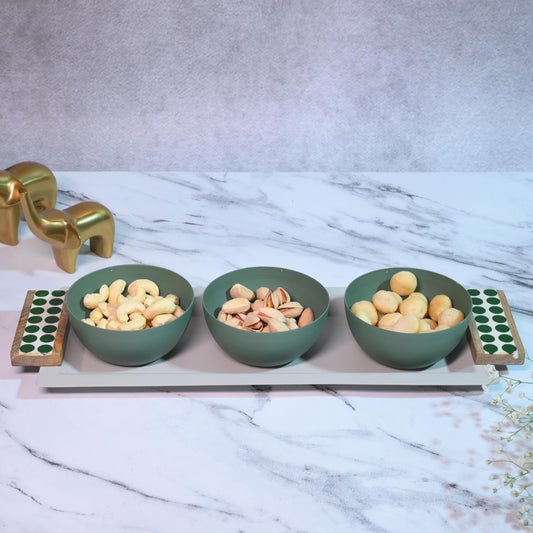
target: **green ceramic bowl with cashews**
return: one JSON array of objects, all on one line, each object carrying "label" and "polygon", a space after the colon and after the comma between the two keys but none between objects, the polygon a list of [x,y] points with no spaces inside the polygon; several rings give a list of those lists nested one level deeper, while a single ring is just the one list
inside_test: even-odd
[{"label": "green ceramic bowl with cashews", "polygon": [[[185,278],[170,270],[156,266],[131,264],[108,267],[88,274],[75,281],[68,290],[65,302],[70,324],[82,344],[96,356],[109,363],[122,366],[140,366],[156,361],[173,350],[188,326],[192,312],[194,297],[193,288]],[[88,319],[92,311],[101,307],[93,307],[94,303],[89,300],[101,300],[105,303],[110,303],[110,296],[118,305],[119,291],[122,295],[121,304],[110,310],[109,323],[112,316],[125,325],[118,329],[104,329],[92,324]],[[160,297],[177,296],[179,300],[173,299],[174,307],[165,301],[146,315],[150,317],[144,325],[144,329],[137,329],[141,325],[135,323],[142,311],[147,310],[156,298],[151,293],[155,284]],[[142,305],[127,303],[124,298],[128,299],[130,287],[135,287],[138,299],[143,300]],[[167,316],[159,325],[151,325],[155,317],[164,315],[176,314],[172,320]],[[117,284],[112,288],[113,283],[121,279],[126,285]],[[109,290],[100,292],[103,285],[107,286]],[[147,280],[152,283],[146,283],[141,280]],[[86,307],[84,300],[91,308]],[[87,295],[93,295],[87,300]]]},{"label": "green ceramic bowl with cashews", "polygon": [[[330,301],[328,292],[320,283],[311,277],[293,270],[275,267],[262,266],[239,269],[225,274],[212,281],[206,288],[203,295],[203,309],[206,322],[210,332],[217,344],[231,357],[244,364],[260,367],[275,367],[288,364],[306,353],[318,338],[325,324],[329,309]],[[268,304],[272,316],[286,312],[288,320],[276,319],[274,331],[267,331],[269,320],[271,327],[274,323],[269,316],[261,325],[257,320],[248,330],[225,322],[240,318],[227,316],[221,319],[221,311],[225,303],[235,299],[242,300],[251,297],[250,306],[262,299],[267,300],[269,296],[260,294],[260,288],[274,292],[279,288],[286,290],[277,302]],[[245,302],[242,310],[235,308],[236,313],[243,321],[246,315],[268,315],[270,311],[261,311],[262,305],[252,312]],[[231,295],[231,289],[237,285],[241,288],[241,293]],[[308,319],[299,323],[302,327],[296,327],[301,316]],[[303,313],[307,309],[311,309],[312,317]],[[290,330],[283,322],[292,324]],[[245,289],[254,293],[252,297]]]},{"label": "green ceramic bowl with cashews", "polygon": [[[389,268],[373,271],[356,278],[346,288],[344,298],[345,312],[349,328],[354,338],[360,346],[370,357],[387,366],[407,370],[414,370],[426,368],[449,356],[462,342],[466,342],[465,334],[471,315],[472,305],[470,296],[465,288],[452,279],[441,274],[421,269],[401,267],[402,268]],[[398,272],[411,272],[416,280],[416,286],[408,288],[402,296],[402,302],[413,292],[424,295],[430,304],[437,295],[447,295],[451,301],[453,308],[458,310],[462,319],[453,326],[431,331],[412,333],[401,332],[382,328],[367,322],[367,317],[363,314],[359,317],[354,314],[353,307],[356,302],[371,302],[378,291],[391,292],[391,280]]]}]

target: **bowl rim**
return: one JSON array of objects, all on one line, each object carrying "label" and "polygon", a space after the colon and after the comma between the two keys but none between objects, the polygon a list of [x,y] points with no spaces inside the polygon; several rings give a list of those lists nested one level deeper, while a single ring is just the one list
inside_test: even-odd
[{"label": "bowl rim", "polygon": [[437,275],[445,280],[450,282],[463,290],[470,300],[471,303],[469,312],[464,314],[463,320],[455,325],[440,331],[431,330],[431,336],[438,335],[447,335],[449,331],[460,326],[464,327],[466,321],[468,326],[472,312],[472,306],[471,297],[466,288],[461,284],[452,278],[441,273],[416,267],[388,267],[369,271],[353,279],[346,287],[344,291],[344,301],[345,311],[350,314],[349,316],[358,320],[357,324],[361,323],[363,328],[367,327],[373,330],[380,330],[385,336],[398,334],[405,335],[412,337],[425,337],[419,333],[407,333],[388,330],[369,324],[357,317],[351,312],[350,305],[347,300],[348,292],[352,285],[365,276],[382,272],[391,271],[416,271],[428,274]]}]

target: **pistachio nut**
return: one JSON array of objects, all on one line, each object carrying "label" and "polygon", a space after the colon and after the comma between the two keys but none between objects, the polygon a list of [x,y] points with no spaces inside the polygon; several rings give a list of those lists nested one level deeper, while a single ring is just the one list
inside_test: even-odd
[{"label": "pistachio nut", "polygon": [[299,327],[303,327],[313,322],[314,320],[314,314],[311,308],[307,307],[302,312],[300,316],[298,321],[298,325]]},{"label": "pistachio nut", "polygon": [[296,318],[300,316],[303,311],[303,307],[300,303],[296,302],[289,302],[279,305],[278,309],[285,317],[290,318]]},{"label": "pistachio nut", "polygon": [[262,331],[264,326],[260,318],[256,315],[252,313],[248,313],[243,322],[243,327],[248,330],[255,331]]},{"label": "pistachio nut", "polygon": [[277,287],[274,292],[278,297],[279,305],[285,304],[291,300],[291,298],[288,292],[282,287]]},{"label": "pistachio nut", "polygon": [[270,320],[275,319],[282,321],[285,321],[285,316],[279,310],[272,308],[268,307],[264,307],[257,311],[256,310],[256,314],[259,318],[265,322],[269,322]]},{"label": "pistachio nut", "polygon": [[276,332],[289,331],[289,327],[286,322],[275,318],[273,318],[268,322],[270,332]]},{"label": "pistachio nut", "polygon": [[262,308],[263,307],[265,307],[265,303],[264,300],[258,299],[257,299],[252,302],[251,307],[252,312],[253,312]]},{"label": "pistachio nut", "polygon": [[236,284],[231,287],[230,292],[230,296],[233,298],[244,298],[252,302],[255,298],[255,295],[253,291],[241,284]]},{"label": "pistachio nut", "polygon": [[259,287],[256,291],[256,295],[257,299],[264,300],[268,295],[271,292],[269,288],[265,287]]},{"label": "pistachio nut", "polygon": [[231,299],[224,303],[222,307],[222,311],[232,315],[239,313],[243,313],[247,312],[250,308],[250,301],[245,298],[239,297],[241,298],[235,298]]},{"label": "pistachio nut", "polygon": [[270,292],[269,293],[264,300],[266,308],[267,307],[276,309],[279,305],[279,297],[276,293]]}]

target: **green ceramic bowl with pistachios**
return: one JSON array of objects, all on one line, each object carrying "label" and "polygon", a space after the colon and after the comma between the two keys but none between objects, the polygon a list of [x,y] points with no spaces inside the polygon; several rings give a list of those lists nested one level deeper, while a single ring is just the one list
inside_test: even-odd
[{"label": "green ceramic bowl with pistachios", "polygon": [[[471,316],[472,306],[471,299],[466,289],[457,282],[450,278],[438,273],[416,268],[400,267],[382,269],[367,273],[353,280],[346,288],[344,298],[345,312],[349,328],[353,336],[364,352],[377,361],[387,366],[407,370],[415,370],[427,368],[448,356],[456,349],[461,342],[465,342],[465,333]],[[424,294],[429,302],[435,295],[446,294],[451,298],[453,306],[463,312],[464,318],[460,323],[445,330],[426,333],[403,333],[386,330],[369,324],[355,316],[350,309],[355,302],[363,300],[372,301],[372,296],[379,290],[390,290],[390,278],[398,271],[411,271],[416,277],[418,282],[416,291]]]},{"label": "green ceramic bowl with pistachios", "polygon": [[[325,287],[312,277],[296,271],[284,268],[263,266],[245,268],[229,272],[212,281],[206,288],[203,295],[203,312],[210,332],[217,344],[231,357],[242,363],[258,367],[278,367],[292,362],[305,354],[317,340],[325,324],[330,304],[329,295]],[[231,299],[230,290],[235,284],[243,285],[255,293],[259,287],[265,287],[274,292],[280,286],[288,292],[291,301],[300,303],[303,308],[312,308],[314,320],[305,326],[287,331],[266,332],[262,331],[249,331],[228,325],[218,318],[220,310],[225,302]]]},{"label": "green ceramic bowl with pistachios", "polygon": [[[67,291],[65,303],[69,318],[69,324],[82,344],[97,357],[111,364],[123,366],[139,366],[154,362],[166,355],[174,349],[188,326],[192,312],[194,297],[193,288],[185,278],[175,272],[158,266],[131,264],[109,267],[89,273],[75,281]],[[90,312],[83,304],[85,294],[97,293],[103,284],[109,285],[118,279],[123,279],[127,285],[124,294],[127,294],[127,286],[137,279],[147,279],[156,283],[162,296],[173,294],[179,296],[179,305],[185,311],[182,315],[168,323],[155,327],[133,331],[121,331],[101,329],[81,321],[88,317]]]}]

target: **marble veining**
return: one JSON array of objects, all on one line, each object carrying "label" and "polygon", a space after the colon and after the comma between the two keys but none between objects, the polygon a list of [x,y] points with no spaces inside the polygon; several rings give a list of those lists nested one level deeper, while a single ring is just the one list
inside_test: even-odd
[{"label": "marble veining", "polygon": [[[328,286],[343,286],[369,270],[391,266],[410,266],[442,272],[470,288],[497,288],[505,291],[526,350],[531,353],[533,334],[531,323],[533,236],[530,205],[533,198],[533,176],[529,173],[344,173],[58,172],[58,208],[91,199],[105,204],[116,217],[115,250],[112,259],[102,259],[82,248],[75,275],[60,271],[48,246],[40,243],[22,223],[18,247],[0,246],[3,297],[0,301],[0,338],[5,356],[0,360],[0,528],[9,531],[135,531],[158,532],[192,531],[251,532],[452,532],[518,531],[515,502],[506,490],[493,494],[494,465],[487,464],[501,445],[495,429],[502,415],[491,402],[491,393],[467,388],[328,387],[318,384],[300,388],[254,387],[221,390],[160,389],[72,391],[38,390],[35,372],[10,367],[8,353],[26,290],[42,288],[65,288],[83,274],[112,264],[149,263],[177,270],[198,288],[230,269],[259,265],[277,265],[304,271]],[[531,376],[531,362],[509,370],[515,377]]]}]

